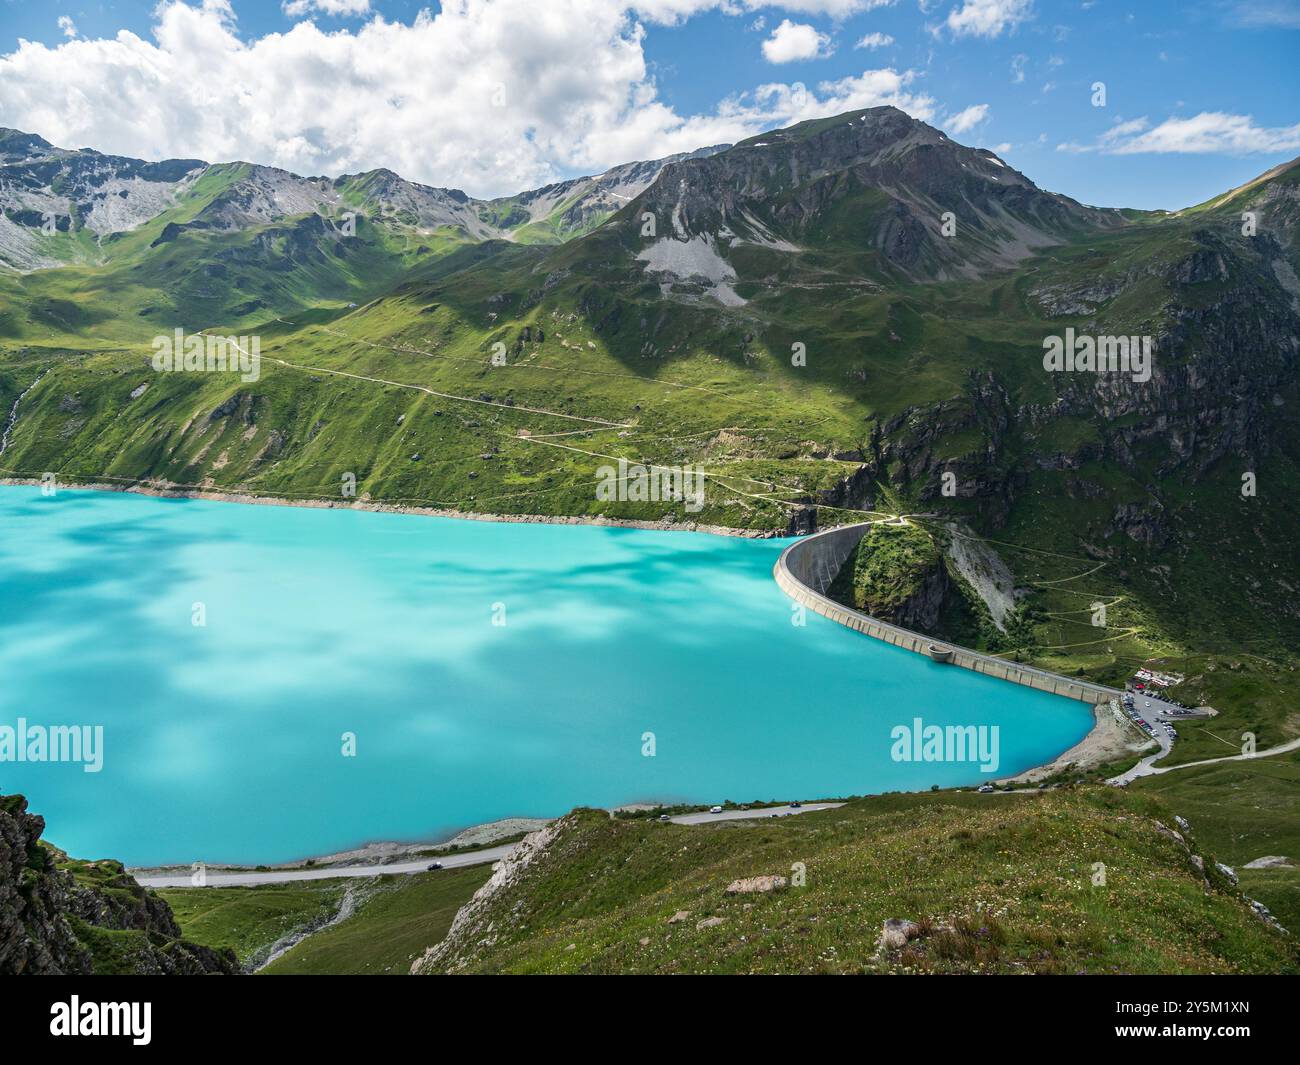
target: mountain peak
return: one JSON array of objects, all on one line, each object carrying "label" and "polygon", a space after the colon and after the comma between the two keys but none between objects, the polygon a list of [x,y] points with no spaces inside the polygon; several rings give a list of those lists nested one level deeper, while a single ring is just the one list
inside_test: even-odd
[{"label": "mountain peak", "polygon": [[[764,248],[763,272],[781,271],[780,257],[800,250],[838,248],[850,256],[847,272],[922,281],[974,276],[1010,266],[1035,252],[1091,230],[1125,224],[1119,213],[1084,207],[1073,200],[1043,190],[987,150],[967,147],[896,107],[883,106],[805,122],[753,137],[720,154],[671,162],[631,209],[637,217],[648,211],[658,218],[661,241],[705,243],[690,254],[666,245],[657,252],[639,249],[649,271],[662,273],[655,264],[694,269],[701,257],[709,259],[711,279],[745,276],[731,261],[731,250],[742,244]],[[941,221],[950,215],[954,232],[941,233]]]},{"label": "mountain peak", "polygon": [[50,143],[37,135],[6,127],[0,127],[0,163],[18,162],[34,158],[43,157],[56,150]]}]

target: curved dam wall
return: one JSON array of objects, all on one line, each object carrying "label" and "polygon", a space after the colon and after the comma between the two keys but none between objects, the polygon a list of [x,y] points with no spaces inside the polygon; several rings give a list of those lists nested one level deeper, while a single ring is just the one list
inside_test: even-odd
[{"label": "curved dam wall", "polygon": [[823,594],[869,527],[866,523],[821,532],[796,542],[784,550],[774,567],[774,578],[785,593],[809,609],[865,634],[930,658],[1041,690],[1091,703],[1106,701],[1121,694],[1115,689],[1012,662],[937,640],[878,619],[843,605]]}]

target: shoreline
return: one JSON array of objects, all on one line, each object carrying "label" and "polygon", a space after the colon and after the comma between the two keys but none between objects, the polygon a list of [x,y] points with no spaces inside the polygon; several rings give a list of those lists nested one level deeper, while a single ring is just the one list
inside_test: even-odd
[{"label": "shoreline", "polygon": [[[376,502],[362,497],[349,501],[314,498],[293,499],[288,497],[215,489],[171,486],[165,482],[155,483],[139,481],[121,485],[93,481],[81,482],[60,482],[58,487],[74,490],[102,491],[172,499],[194,499],[242,504],[297,507],[309,509],[339,509],[487,522],[627,528],[651,531],[681,531],[749,539],[772,539],[788,537],[786,533],[774,530],[751,530],[687,521],[612,518],[600,515],[562,515],[502,514],[413,505]],[[41,486],[38,478],[0,477],[0,486]]]},{"label": "shoreline", "polygon": [[[321,855],[312,855],[282,862],[249,864],[233,863],[204,863],[205,871],[218,874],[260,871],[292,871],[304,869],[345,869],[358,865],[395,864],[405,859],[428,854],[431,861],[436,857],[428,852],[464,853],[491,847],[501,840],[538,830],[557,818],[510,817],[467,827],[446,839],[415,841],[372,841],[353,848]],[[166,863],[158,865],[125,866],[127,873],[133,876],[156,876],[189,874],[192,868],[190,863]]]},{"label": "shoreline", "polygon": [[[201,488],[176,487],[163,483],[135,482],[125,485],[96,482],[70,482],[59,486],[74,490],[103,491],[173,499],[195,499],[253,505],[287,506],[311,509],[341,509],[489,522],[627,528],[651,531],[681,531],[753,539],[783,538],[786,534],[772,530],[744,530],[692,522],[658,521],[588,516],[507,515],[461,511],[453,509],[379,503],[364,498],[349,502],[318,499],[301,499]],[[465,848],[490,846],[493,841],[547,824],[552,818],[517,817],[468,827],[449,839],[406,842],[374,841],[339,852],[262,865],[212,864],[206,868],[215,871],[267,868],[272,870],[300,868],[307,864],[339,867],[387,858],[395,860],[415,853],[457,846]],[[1081,770],[1129,752],[1120,725],[1109,712],[1109,703],[1094,704],[1094,724],[1078,742],[1054,758],[998,783],[1032,783],[1072,765]],[[146,875],[188,870],[188,865],[127,867],[129,873]],[[0,486],[40,486],[40,479],[3,477]]]},{"label": "shoreline", "polygon": [[1149,745],[1149,741],[1140,743],[1129,735],[1127,725],[1116,717],[1113,703],[1108,701],[1093,704],[1094,723],[1087,733],[1074,745],[1050,761],[1026,770],[1013,776],[997,779],[994,784],[1025,784],[1036,783],[1066,769],[1073,768],[1081,771],[1116,760],[1130,754],[1137,756]]}]

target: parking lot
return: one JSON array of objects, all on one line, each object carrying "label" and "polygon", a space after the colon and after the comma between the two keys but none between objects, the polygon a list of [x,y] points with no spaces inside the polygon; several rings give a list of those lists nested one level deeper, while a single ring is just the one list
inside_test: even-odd
[{"label": "parking lot", "polygon": [[1177,730],[1180,722],[1207,715],[1206,711],[1186,707],[1161,695],[1164,686],[1182,681],[1182,677],[1176,674],[1162,674],[1143,668],[1128,682],[1123,698],[1123,710],[1134,722],[1160,744],[1162,755],[1168,752],[1177,736]]}]

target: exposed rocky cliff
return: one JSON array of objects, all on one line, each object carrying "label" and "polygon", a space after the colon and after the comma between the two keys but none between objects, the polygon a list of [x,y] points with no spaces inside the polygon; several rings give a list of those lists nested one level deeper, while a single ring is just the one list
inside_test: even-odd
[{"label": "exposed rocky cliff", "polygon": [[42,817],[28,813],[26,799],[20,795],[0,796],[0,974],[233,974],[239,970],[233,953],[216,951],[184,940],[170,908],[160,898],[140,886],[116,861],[80,862],[39,841],[46,825]]}]

